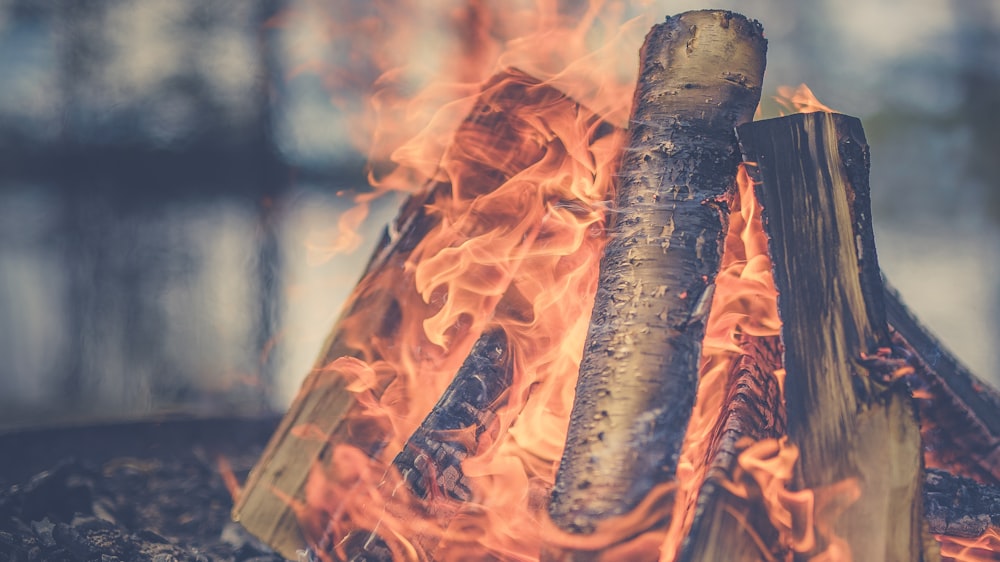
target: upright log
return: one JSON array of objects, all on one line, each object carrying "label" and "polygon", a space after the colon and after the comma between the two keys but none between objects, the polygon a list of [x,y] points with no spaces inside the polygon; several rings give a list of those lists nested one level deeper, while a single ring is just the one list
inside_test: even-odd
[{"label": "upright log", "polygon": [[640,54],[640,73],[632,109],[630,142],[624,153],[609,243],[601,262],[599,286],[583,357],[567,442],[549,507],[551,518],[563,529],[577,533],[592,533],[599,522],[632,511],[656,484],[672,479],[695,395],[700,349],[715,276],[718,272],[723,221],[715,201],[733,186],[739,160],[732,127],[750,120],[760,97],[766,46],[759,23],[726,11],[697,11],[671,17],[650,31]]},{"label": "upright log", "polygon": [[[829,113],[810,113],[746,124],[736,129],[745,160],[752,163],[773,263],[784,345],[785,383],[789,437],[801,450],[796,469],[797,486],[814,490],[817,499],[816,546],[809,552],[797,552],[796,559],[806,559],[820,552],[849,549],[855,560],[920,561],[935,557],[926,551],[921,496],[923,477],[919,432],[912,403],[905,385],[893,384],[885,354],[890,345],[871,225],[867,179],[868,149],[859,120]],[[849,489],[857,494],[853,503],[845,500]]]},{"label": "upright log", "polygon": [[[457,130],[454,144],[445,158],[460,189],[447,182],[432,183],[405,203],[391,230],[387,228],[363,275],[334,326],[317,361],[247,481],[233,511],[233,518],[285,557],[292,559],[307,545],[291,502],[303,500],[305,483],[314,464],[331,450],[331,443],[352,443],[347,424],[356,405],[343,377],[324,367],[341,356],[352,356],[368,361],[381,359],[372,353],[376,341],[391,341],[398,327],[401,311],[400,300],[411,294],[418,300],[410,269],[404,267],[420,240],[440,223],[440,216],[427,211],[430,205],[442,205],[454,198],[472,199],[491,191],[544,156],[547,140],[514,109],[530,105],[548,106],[565,98],[564,94],[516,70],[506,70],[486,84],[470,115]],[[297,438],[294,429],[309,426],[312,438]],[[353,443],[365,450],[380,443]],[[325,440],[315,438],[316,434],[328,436]],[[535,135],[539,138],[526,139],[524,135]]]}]

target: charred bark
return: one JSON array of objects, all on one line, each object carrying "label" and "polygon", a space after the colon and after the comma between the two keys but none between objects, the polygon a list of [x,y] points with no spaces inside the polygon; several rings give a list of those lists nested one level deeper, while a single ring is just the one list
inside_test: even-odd
[{"label": "charred bark", "polygon": [[[908,390],[892,381],[892,357],[884,357],[889,340],[868,205],[868,149],[859,120],[829,113],[810,113],[746,124],[736,129],[745,160],[756,164],[751,172],[763,210],[783,326],[785,382],[789,437],[801,450],[795,476],[798,487],[814,489],[822,502],[823,492],[837,486],[855,489],[859,494],[854,504],[838,506],[842,513],[824,515],[818,506],[817,547],[796,557],[805,559],[837,542],[850,548],[855,560],[923,560],[934,555],[925,551],[920,489],[923,481],[919,432]],[[834,502],[842,502],[844,495],[838,493]]]},{"label": "charred bark", "polygon": [[916,399],[925,453],[925,461],[928,465],[946,468],[951,472],[974,478],[985,483],[1000,484],[1000,392],[979,379],[946,350],[937,339],[926,330],[903,304],[898,293],[889,288],[886,293],[888,319],[892,329],[893,343],[914,369],[914,373],[907,378]]},{"label": "charred bark", "polygon": [[773,372],[781,366],[781,346],[779,337],[763,337],[745,336],[741,346],[743,353],[734,363],[727,386],[729,390],[724,403],[724,409],[716,426],[714,439],[709,448],[709,466],[699,493],[694,520],[678,558],[679,562],[719,560],[755,562],[760,559],[759,546],[750,533],[766,539],[762,542],[777,549],[777,532],[768,524],[768,516],[758,498],[739,498],[728,492],[722,484],[732,480],[742,441],[781,437],[785,431],[785,410],[778,381]]},{"label": "charred bark", "polygon": [[[490,192],[514,175],[543,158],[548,138],[524,138],[535,130],[511,109],[524,106],[549,105],[564,100],[569,108],[574,104],[561,93],[518,71],[509,69],[484,85],[484,91],[455,135],[453,146],[445,157],[462,175],[451,179],[459,189],[447,182],[430,183],[424,191],[411,197],[403,206],[392,228],[386,230],[362,277],[330,333],[314,369],[306,379],[247,482],[233,512],[234,519],[286,557],[293,559],[307,545],[287,498],[301,499],[311,467],[330,450],[330,443],[352,443],[366,450],[380,445],[378,438],[369,443],[354,443],[345,430],[356,405],[341,376],[323,367],[343,355],[370,361],[380,358],[370,355],[376,341],[391,341],[400,322],[401,299],[414,292],[412,274],[404,265],[421,240],[440,223],[440,216],[427,211],[431,205],[441,206],[456,198],[471,199]],[[306,424],[329,436],[327,440],[301,439],[291,434],[294,428]]]},{"label": "charred bark", "polygon": [[930,532],[935,534],[967,538],[979,537],[989,530],[1000,531],[1000,489],[978,483],[971,479],[954,475],[942,470],[927,469],[924,481],[923,493],[926,516]]},{"label": "charred bark", "polygon": [[732,187],[739,160],[732,127],[750,120],[760,96],[766,42],[759,24],[729,11],[698,11],[671,17],[651,30],[640,54],[640,71],[631,118],[631,138],[623,157],[609,244],[602,259],[598,292],[582,361],[567,442],[549,507],[551,517],[563,530],[589,534],[600,521],[631,511],[656,484],[672,478],[694,400],[701,340],[720,259],[722,222],[715,200]]},{"label": "charred bark", "polygon": [[513,367],[509,354],[507,338],[502,329],[491,329],[480,337],[463,365],[432,411],[409,439],[393,462],[412,491],[425,500],[440,497],[463,502],[473,498],[461,470],[461,462],[475,453],[481,435],[495,425],[495,412],[512,383]]}]

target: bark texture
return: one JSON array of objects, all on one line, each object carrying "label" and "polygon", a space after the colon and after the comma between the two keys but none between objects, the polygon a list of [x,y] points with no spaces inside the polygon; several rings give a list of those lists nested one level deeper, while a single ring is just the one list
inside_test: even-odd
[{"label": "bark texture", "polygon": [[[801,450],[795,473],[798,486],[817,492],[817,545],[813,551],[795,555],[804,560],[833,545],[850,549],[854,559],[916,561],[934,557],[924,551],[921,491],[923,477],[919,430],[907,388],[892,382],[892,357],[884,357],[889,342],[868,203],[868,149],[859,120],[829,113],[810,113],[746,124],[736,129],[746,161],[756,163],[751,172],[763,210],[783,326],[785,382],[789,437]],[[847,489],[858,493],[856,501],[845,501]]]},{"label": "bark texture", "polygon": [[971,479],[954,475],[942,470],[928,469],[925,476],[923,492],[926,516],[930,532],[935,534],[967,538],[979,537],[989,530],[1000,531],[1000,489],[994,486],[983,485]]},{"label": "bark texture", "polygon": [[466,502],[472,498],[461,469],[461,462],[475,453],[482,434],[494,426],[496,409],[512,383],[513,367],[509,354],[507,338],[502,329],[487,330],[478,340],[461,368],[432,411],[409,439],[393,462],[412,491],[421,498],[444,497]]},{"label": "bark texture", "polygon": [[598,522],[631,511],[656,484],[672,478],[694,400],[700,348],[721,252],[722,219],[714,201],[732,186],[739,160],[732,128],[751,119],[760,95],[766,45],[760,24],[726,11],[697,11],[671,17],[650,31],[640,54],[640,71],[630,123],[630,142],[624,153],[609,244],[602,259],[598,292],[584,352],[566,447],[548,512],[560,527],[575,533],[591,533]]}]

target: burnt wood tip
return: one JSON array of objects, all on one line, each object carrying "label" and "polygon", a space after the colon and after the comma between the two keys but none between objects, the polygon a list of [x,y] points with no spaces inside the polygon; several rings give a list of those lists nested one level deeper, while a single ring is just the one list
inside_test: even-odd
[{"label": "burnt wood tip", "polygon": [[566,445],[548,511],[556,525],[571,532],[590,534],[601,521],[632,512],[657,484],[672,480],[695,398],[700,349],[720,259],[724,219],[716,203],[733,185],[740,160],[733,127],[751,120],[759,100],[765,63],[766,42],[760,24],[733,12],[706,9],[673,16],[651,29],[641,50],[639,72],[630,120],[630,140],[623,154],[608,244],[602,257],[597,292],[582,360]]}]

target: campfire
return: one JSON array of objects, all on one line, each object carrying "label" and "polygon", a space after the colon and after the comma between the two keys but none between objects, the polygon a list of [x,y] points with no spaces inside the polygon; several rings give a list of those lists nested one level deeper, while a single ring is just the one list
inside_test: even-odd
[{"label": "campfire", "polygon": [[882,282],[871,223],[867,142],[859,120],[830,111],[801,90],[789,99],[803,113],[753,122],[761,94],[766,44],[760,24],[728,11],[699,11],[668,18],[645,37],[630,114],[628,101],[526,66],[507,65],[461,105],[467,112],[441,156],[430,164],[414,143],[397,150],[399,176],[430,178],[408,199],[384,235],[300,392],[238,497],[233,518],[285,556],[335,560],[995,560],[999,555],[1000,398],[951,359]]}]

